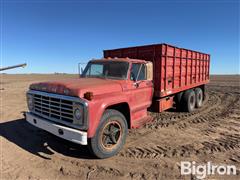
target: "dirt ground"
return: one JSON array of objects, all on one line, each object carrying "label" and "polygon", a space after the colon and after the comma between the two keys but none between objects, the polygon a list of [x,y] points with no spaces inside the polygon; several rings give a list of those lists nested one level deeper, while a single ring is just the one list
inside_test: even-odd
[{"label": "dirt ground", "polygon": [[207,179],[240,179],[240,76],[211,76],[211,82],[208,86],[208,95],[203,107],[192,113],[182,113],[171,110],[161,113],[150,113],[154,118],[153,122],[140,129],[131,130],[128,135],[127,141],[123,149],[117,156],[107,159],[102,160],[94,159],[88,152],[87,147],[77,145],[58,138],[42,130],[35,128],[26,122],[21,112],[27,110],[25,98],[25,93],[31,83],[44,80],[68,78],[73,78],[73,75],[1,75],[1,93],[0,121],[1,155],[1,162],[0,167],[1,179],[195,179],[195,176],[180,176],[180,161],[194,161],[197,163],[205,163],[209,161],[216,164],[225,164],[234,165],[238,168],[236,176],[208,176]]}]

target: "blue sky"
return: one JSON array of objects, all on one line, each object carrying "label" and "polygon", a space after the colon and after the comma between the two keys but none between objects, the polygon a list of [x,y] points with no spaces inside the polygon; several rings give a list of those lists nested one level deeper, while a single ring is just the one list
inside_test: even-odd
[{"label": "blue sky", "polygon": [[27,62],[28,66],[23,69],[18,69],[6,71],[8,73],[52,73],[56,72],[73,73],[77,73],[77,62],[86,62],[92,58],[98,58],[102,57],[102,50],[129,46],[142,45],[156,43],[168,43],[182,47],[209,53],[211,54],[211,74],[239,74],[240,69],[239,60],[239,0],[206,0],[160,1],[151,0],[149,1],[120,0],[114,1],[107,0],[103,1],[91,0],[77,1],[71,0],[67,1],[39,0],[1,0],[1,65],[4,66],[17,64]]}]

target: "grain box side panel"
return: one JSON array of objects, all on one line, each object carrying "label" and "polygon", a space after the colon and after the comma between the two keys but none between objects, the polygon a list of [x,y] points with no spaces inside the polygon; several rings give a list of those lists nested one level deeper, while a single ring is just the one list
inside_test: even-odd
[{"label": "grain box side panel", "polygon": [[[161,83],[160,96],[157,97],[163,97],[182,91],[198,86],[205,84],[209,81],[209,65],[210,57],[209,55],[194,51],[187,49],[179,48],[169,45],[163,45],[162,52],[161,63],[162,61],[161,72]],[[156,96],[160,94],[156,93]]]}]

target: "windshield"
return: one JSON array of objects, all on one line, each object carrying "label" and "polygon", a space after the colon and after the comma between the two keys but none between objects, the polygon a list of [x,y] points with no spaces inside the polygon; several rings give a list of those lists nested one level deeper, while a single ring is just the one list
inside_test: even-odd
[{"label": "windshield", "polygon": [[84,71],[82,75],[82,77],[97,77],[102,78],[119,79],[126,79],[129,66],[129,64],[128,62],[110,61],[103,61],[101,62],[89,62]]}]

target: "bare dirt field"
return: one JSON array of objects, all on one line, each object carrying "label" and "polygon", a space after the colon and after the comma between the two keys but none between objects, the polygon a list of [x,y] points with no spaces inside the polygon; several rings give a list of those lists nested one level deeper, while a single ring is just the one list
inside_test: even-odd
[{"label": "bare dirt field", "polygon": [[156,113],[150,113],[154,118],[153,122],[140,129],[130,130],[125,146],[117,156],[105,160],[94,159],[88,152],[86,147],[77,145],[58,138],[42,130],[35,128],[26,122],[21,112],[27,110],[25,95],[29,85],[34,82],[66,78],[72,78],[77,76],[71,75],[1,75],[2,82],[1,83],[1,101],[0,114],[1,162],[0,167],[1,179],[195,179],[195,176],[180,176],[180,161],[195,161],[198,163],[205,163],[209,161],[216,164],[225,164],[234,165],[238,168],[236,176],[208,176],[207,179],[240,179],[240,76],[211,76],[211,82],[208,86],[208,95],[203,107],[192,113],[183,113],[172,110],[167,111],[160,114]]}]

